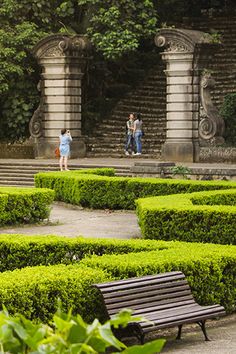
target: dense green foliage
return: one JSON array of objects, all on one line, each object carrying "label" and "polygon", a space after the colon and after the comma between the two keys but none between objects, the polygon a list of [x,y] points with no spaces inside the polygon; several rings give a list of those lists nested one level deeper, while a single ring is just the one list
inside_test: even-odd
[{"label": "dense green foliage", "polygon": [[86,84],[84,84],[84,101],[83,115],[86,119],[83,127],[84,131],[90,131],[89,117],[94,121],[101,118],[110,111],[119,98],[132,87],[136,85],[137,79],[142,77],[147,69],[157,63],[157,56],[153,43],[153,36],[157,29],[163,23],[171,23],[181,20],[183,16],[201,16],[201,9],[214,8],[224,8],[225,4],[217,0],[200,2],[196,0],[168,0],[162,1],[152,0],[138,1],[126,0],[21,0],[0,0],[0,94],[0,137],[8,141],[14,141],[28,136],[28,123],[39,100],[38,93],[36,87],[39,80],[38,70],[31,53],[32,47],[42,38],[52,33],[81,34],[87,34],[94,45],[93,59],[87,71]]},{"label": "dense green foliage", "polygon": [[0,225],[9,224],[36,222],[44,219],[48,218],[50,211],[50,206],[54,199],[54,191],[47,189],[23,188],[1,187],[0,190]]},{"label": "dense green foliage", "polygon": [[141,228],[143,237],[149,239],[178,240],[194,242],[208,242],[224,244],[236,244],[236,237],[235,233],[236,227],[236,189],[231,190],[203,192],[188,194],[179,194],[162,197],[156,197],[137,200],[137,211],[139,219],[139,223]]},{"label": "dense green foliage", "polygon": [[151,178],[140,178],[118,177],[100,176],[93,174],[85,174],[81,171],[71,171],[67,173],[56,172],[40,173],[35,176],[35,183],[36,187],[52,188],[55,192],[55,198],[62,201],[73,204],[79,204],[86,207],[101,209],[107,208],[114,209],[135,209],[135,200],[142,197],[164,195],[179,193],[189,193],[198,191],[219,189],[236,188],[236,182],[214,181],[175,180]]},{"label": "dense green foliage", "polygon": [[117,279],[123,279],[133,277],[172,271],[182,271],[186,276],[188,280],[196,301],[203,305],[207,305],[215,303],[221,303],[229,311],[234,311],[236,308],[236,246],[226,246],[209,244],[174,242],[172,243],[167,243],[167,248],[156,251],[122,254],[124,255],[115,255],[93,256],[87,259],[82,260],[82,264],[96,269],[100,269],[107,272]]},{"label": "dense green foliage", "polygon": [[75,238],[62,237],[49,235],[45,236],[31,236],[0,234],[0,257],[1,261],[0,266],[0,272],[23,268],[29,266],[65,264],[77,263],[86,256],[90,255],[119,254],[134,252],[148,251],[170,247],[171,243],[161,242],[157,242],[153,240],[127,240],[105,239],[92,239],[79,237]]},{"label": "dense green foliage", "polygon": [[227,143],[234,145],[235,145],[236,127],[236,93],[230,93],[232,94],[227,94],[224,99],[224,101],[221,108],[221,114],[225,121],[225,133],[224,135]]},{"label": "dense green foliage", "polygon": [[0,274],[0,305],[4,304],[12,314],[17,313],[23,314],[30,319],[40,320],[44,322],[49,321],[56,310],[58,298],[60,298],[62,303],[63,309],[66,311],[73,307],[73,313],[78,313],[87,320],[93,319],[99,311],[103,311],[100,305],[97,291],[91,285],[97,282],[103,282],[108,281],[111,277],[102,270],[97,270],[76,265],[65,265],[61,265],[30,267],[15,270],[11,272],[4,272]]},{"label": "dense green foliage", "polygon": [[63,354],[98,354],[107,353],[107,348],[116,350],[124,354],[144,354],[142,353],[151,354],[159,353],[166,340],[156,340],[143,345],[137,345],[128,347],[117,339],[112,332],[112,328],[126,327],[129,322],[139,320],[142,318],[132,316],[130,310],[123,310],[112,319],[102,324],[96,319],[91,324],[87,324],[80,315],[73,316],[70,311],[66,314],[59,309],[53,317],[51,326],[39,323],[38,325],[21,315],[13,317],[5,310],[0,313],[0,343],[1,353],[24,354],[30,353],[35,354],[48,354],[52,353]]},{"label": "dense green foliage", "polygon": [[[88,320],[96,317],[103,319],[105,313],[97,290],[90,285],[116,279],[120,279],[175,270],[182,270],[189,281],[196,299],[202,304],[220,303],[226,307],[228,311],[234,311],[236,302],[236,250],[235,246],[229,246],[195,243],[135,240],[92,240],[82,239],[68,240],[64,238],[48,236],[34,237],[23,236],[3,235],[0,240],[1,247],[0,257],[4,259],[4,249],[6,249],[6,261],[1,270],[13,269],[20,264],[21,257],[23,266],[29,265],[33,267],[28,267],[11,271],[6,271],[0,274],[0,305],[5,304],[12,314],[19,312],[31,319],[40,319],[47,322],[56,310],[57,298],[61,298],[63,309],[73,308],[74,313],[79,313]],[[42,264],[42,266],[33,266],[31,265]],[[54,265],[49,265],[51,260]]]}]

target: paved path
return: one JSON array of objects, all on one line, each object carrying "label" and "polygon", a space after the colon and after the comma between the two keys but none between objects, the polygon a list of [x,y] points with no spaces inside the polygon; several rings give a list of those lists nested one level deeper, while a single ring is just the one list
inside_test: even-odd
[{"label": "paved path", "polygon": [[217,321],[207,322],[207,330],[209,337],[212,340],[208,342],[205,341],[202,333],[199,326],[195,324],[194,328],[187,328],[187,333],[185,333],[185,329],[183,326],[182,334],[182,338],[180,341],[176,341],[173,337],[169,338],[164,348],[163,352],[168,354],[172,353],[179,354],[236,354],[236,314],[228,316]]},{"label": "paved path", "polygon": [[49,222],[44,224],[34,225],[17,226],[0,228],[0,233],[21,233],[29,235],[46,235],[50,234],[67,236],[72,237],[81,235],[85,237],[116,238],[122,238],[126,239],[140,236],[140,230],[138,226],[136,215],[134,211],[121,211],[99,210],[90,210],[79,207],[67,205],[63,203],[55,203],[53,206]]}]

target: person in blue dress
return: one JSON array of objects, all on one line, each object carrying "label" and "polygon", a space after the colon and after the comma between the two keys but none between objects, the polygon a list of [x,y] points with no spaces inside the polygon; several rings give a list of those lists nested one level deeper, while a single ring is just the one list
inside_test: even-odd
[{"label": "person in blue dress", "polygon": [[64,166],[65,171],[69,171],[68,168],[68,158],[70,155],[70,145],[72,141],[72,137],[71,136],[70,131],[64,128],[61,130],[61,134],[59,137],[60,144],[59,148],[60,152],[60,170],[63,171],[63,164]]}]

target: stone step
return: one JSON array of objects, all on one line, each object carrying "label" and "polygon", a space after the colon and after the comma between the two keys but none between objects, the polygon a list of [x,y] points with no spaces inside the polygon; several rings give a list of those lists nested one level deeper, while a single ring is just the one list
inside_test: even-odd
[{"label": "stone step", "polygon": [[[48,164],[50,165],[34,163],[30,164],[26,163],[16,163],[18,162],[10,163],[0,163],[0,186],[34,186],[34,175],[39,172],[58,171],[59,169],[58,163]],[[116,174],[125,176],[126,175],[130,175],[130,166],[108,166],[115,168]],[[77,164],[70,163],[69,170],[78,170],[90,168],[105,167],[102,165],[98,165],[90,164],[92,165],[87,164],[83,166],[79,165],[79,168]]]}]

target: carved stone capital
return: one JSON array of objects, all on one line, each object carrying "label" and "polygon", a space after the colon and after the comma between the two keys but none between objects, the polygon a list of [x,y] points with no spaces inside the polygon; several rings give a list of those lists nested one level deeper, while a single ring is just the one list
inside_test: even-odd
[{"label": "carved stone capital", "polygon": [[63,57],[70,56],[78,56],[82,57],[86,56],[91,47],[90,41],[88,40],[87,36],[79,35],[71,36],[61,35],[52,35],[45,38],[38,42],[36,46],[33,48],[33,52],[34,56],[38,59],[47,58]]},{"label": "carved stone capital", "polygon": [[207,43],[209,40],[205,33],[200,31],[187,30],[183,29],[176,29],[173,28],[169,29],[162,29],[156,34],[155,38],[155,42],[156,46],[164,48],[165,51],[170,52],[193,52],[195,47],[196,46],[202,43]]}]

